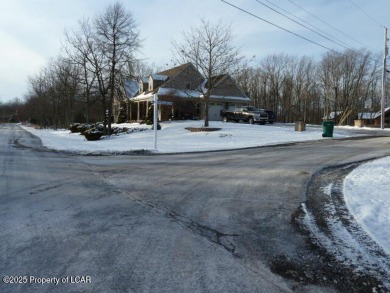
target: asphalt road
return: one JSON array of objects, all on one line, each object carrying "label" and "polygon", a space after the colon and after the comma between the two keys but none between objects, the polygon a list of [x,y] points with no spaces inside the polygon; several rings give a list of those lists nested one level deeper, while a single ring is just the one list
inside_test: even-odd
[{"label": "asphalt road", "polygon": [[[326,140],[244,150],[176,155],[83,157],[48,151],[42,148],[38,139],[14,125],[0,125],[0,276],[22,276],[10,279],[18,284],[0,282],[0,292],[338,292],[333,286],[304,284],[283,278],[271,269],[276,260],[305,257],[312,254],[303,237],[292,225],[291,218],[305,198],[306,186],[313,174],[326,167],[390,154],[390,137],[343,140]],[[51,284],[37,284],[45,280]]]}]

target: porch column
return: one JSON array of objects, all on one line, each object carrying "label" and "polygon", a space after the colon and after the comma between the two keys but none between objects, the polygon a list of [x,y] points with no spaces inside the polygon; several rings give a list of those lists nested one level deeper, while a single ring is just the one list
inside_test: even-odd
[{"label": "porch column", "polygon": [[128,115],[127,118],[128,116],[128,121],[129,123],[132,119],[132,106],[130,102],[129,101],[127,106],[128,106],[127,112],[128,110]]},{"label": "porch column", "polygon": [[137,120],[139,123],[140,119],[140,104],[141,103],[137,102]]}]

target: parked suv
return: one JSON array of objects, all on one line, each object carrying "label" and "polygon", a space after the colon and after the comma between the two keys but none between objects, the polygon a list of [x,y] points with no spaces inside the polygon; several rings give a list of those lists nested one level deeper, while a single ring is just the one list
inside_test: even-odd
[{"label": "parked suv", "polygon": [[263,111],[267,112],[268,116],[268,123],[273,124],[276,120],[276,114],[271,110],[266,110],[266,109]]}]

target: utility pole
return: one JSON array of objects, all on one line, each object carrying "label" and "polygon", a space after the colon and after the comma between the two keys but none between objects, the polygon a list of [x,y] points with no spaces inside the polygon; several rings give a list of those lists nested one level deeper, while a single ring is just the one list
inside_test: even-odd
[{"label": "utility pole", "polygon": [[388,43],[387,33],[387,29],[388,28],[384,27],[384,54],[383,65],[382,84],[382,88],[381,107],[381,129],[384,129],[385,119],[385,108],[386,90],[386,75],[387,71],[386,66],[386,61],[388,52],[387,41]]},{"label": "utility pole", "polygon": [[337,122],[336,124],[336,118],[337,120],[338,116],[337,118],[338,112],[338,87],[336,86],[334,87],[335,93],[335,105],[334,120],[336,125],[337,123],[338,125],[338,120]]},{"label": "utility pole", "polygon": [[154,136],[154,150],[157,151],[157,136],[158,118],[158,98],[157,94],[154,94],[153,97],[154,106],[153,110],[153,118]]}]

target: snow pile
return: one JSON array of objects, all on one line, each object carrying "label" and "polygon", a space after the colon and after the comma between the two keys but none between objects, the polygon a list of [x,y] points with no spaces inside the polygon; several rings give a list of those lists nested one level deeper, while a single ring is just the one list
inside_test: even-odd
[{"label": "snow pile", "polygon": [[390,178],[390,156],[382,159],[376,160],[362,165],[355,169],[345,178],[343,190],[347,206],[357,221],[370,236],[390,255]]},{"label": "snow pile", "polygon": [[[328,139],[329,138],[322,138],[322,127],[307,126],[306,131],[300,132],[294,131],[294,124],[252,125],[241,123],[227,123],[214,121],[210,122],[210,127],[222,128],[221,130],[213,132],[191,132],[185,129],[188,127],[203,127],[203,120],[195,121],[179,121],[165,122],[161,123],[162,129],[158,131],[157,150],[154,150],[154,131],[151,130],[151,126],[141,125],[136,123],[130,124],[119,124],[114,126],[132,128],[143,128],[148,127],[151,131],[146,131],[116,136],[107,137],[98,141],[87,141],[84,136],[72,133],[68,130],[38,130],[31,127],[22,126],[28,131],[39,137],[45,147],[56,150],[77,152],[83,154],[88,153],[92,154],[107,153],[116,153],[143,150],[156,151],[160,153],[174,153],[234,149],[303,141],[313,140]],[[348,129],[334,131],[334,137],[339,138],[352,136]]]},{"label": "snow pile", "polygon": [[304,223],[312,235],[312,241],[318,246],[323,248],[333,256],[341,264],[354,268],[355,272],[360,273],[365,272],[369,268],[372,272],[379,268],[382,271],[386,271],[387,267],[386,263],[376,257],[375,251],[371,251],[370,248],[364,245],[359,241],[354,236],[336,215],[336,212],[334,206],[326,204],[324,208],[329,214],[328,218],[326,220],[327,230],[320,229],[315,219],[314,214],[310,212],[304,202],[301,207],[305,215],[304,219]]},{"label": "snow pile", "polygon": [[[365,234],[366,230],[361,231],[360,223],[355,222],[348,207],[343,205],[340,200],[344,198],[343,191],[343,178],[338,178],[333,182],[319,187],[319,192],[315,194],[316,199],[323,203],[320,205],[314,205],[310,210],[304,202],[301,207],[304,214],[303,223],[310,233],[312,241],[318,246],[323,248],[328,252],[341,264],[347,267],[351,267],[356,273],[360,274],[369,271],[379,276],[387,272],[390,264],[389,259],[378,252],[381,251],[382,246]],[[389,225],[380,227],[381,232],[388,229]],[[360,179],[357,176],[353,181]],[[375,214],[375,210],[370,212]]]}]

